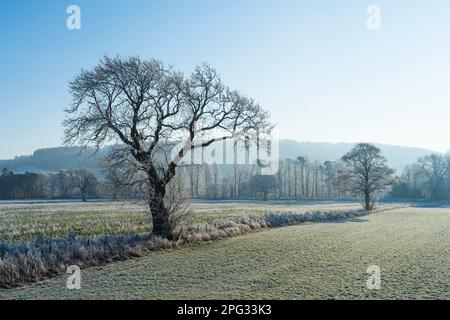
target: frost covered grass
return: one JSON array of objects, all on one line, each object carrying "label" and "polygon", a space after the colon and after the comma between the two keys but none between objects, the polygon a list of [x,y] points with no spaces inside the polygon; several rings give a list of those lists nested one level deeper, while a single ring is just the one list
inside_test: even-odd
[{"label": "frost covered grass", "polygon": [[[48,280],[12,289],[0,290],[0,299],[450,299],[450,264],[449,247],[450,209],[405,208],[371,214],[360,218],[319,223],[309,223],[282,228],[269,229],[263,232],[252,232],[223,241],[207,242],[186,246],[180,250],[163,250],[135,259],[112,263],[102,267],[82,270],[81,290],[67,290],[65,286],[67,275],[58,276]],[[381,290],[367,290],[367,267],[374,264],[381,268]]]},{"label": "frost covered grass", "polygon": [[[236,236],[253,231],[256,231],[268,228],[272,228],[295,225],[304,223],[313,222],[332,221],[343,220],[361,217],[367,215],[366,210],[345,208],[337,209],[323,209],[307,211],[303,210],[295,211],[277,211],[268,213],[262,212],[258,214],[241,216],[239,219],[231,220],[215,220],[211,223],[192,225],[179,229],[179,233],[180,239],[186,242],[191,243],[214,240]],[[401,205],[386,205],[380,207],[371,213],[405,207]]]},{"label": "frost covered grass", "polygon": [[76,265],[81,268],[103,265],[115,261],[122,261],[130,258],[142,256],[151,251],[173,248],[176,244],[165,239],[149,235],[137,236],[104,236],[93,239],[82,237],[71,237],[56,239],[40,239],[33,242],[13,244],[0,243],[0,287],[7,288],[23,283],[37,281],[66,272],[67,266]]},{"label": "frost covered grass", "polygon": [[117,234],[121,235],[130,234],[141,234],[149,232],[149,220],[147,212],[147,207],[137,203],[114,203],[92,202],[90,203],[37,204],[29,205],[25,204],[13,205],[0,205],[0,241],[11,243],[22,241],[31,241],[41,237],[48,237],[57,238],[71,235],[86,236],[99,236],[109,234]]},{"label": "frost covered grass", "polygon": [[[71,235],[94,237],[111,234],[121,235],[138,234],[143,234],[151,232],[148,208],[145,203],[133,202],[89,202],[84,203],[24,204],[0,204],[0,242],[14,243],[20,241],[32,241],[41,237],[61,238]],[[297,213],[314,212],[346,212],[360,209],[359,203],[321,202],[232,202],[220,202],[193,203],[194,215],[184,223],[188,226],[196,226],[224,221],[231,221],[238,222],[242,219],[259,217],[269,214],[287,213],[292,212]]]},{"label": "frost covered grass", "polygon": [[[82,268],[103,265],[108,263],[142,256],[151,251],[178,247],[179,245],[197,243],[233,237],[268,228],[299,224],[307,222],[330,221],[348,219],[366,214],[366,212],[347,207],[339,209],[335,208],[309,211],[276,211],[268,213],[254,209],[253,214],[242,214],[229,220],[220,220],[216,219],[211,222],[197,222],[210,220],[207,215],[199,213],[190,221],[176,229],[177,241],[170,241],[153,236],[137,217],[147,212],[140,207],[133,207],[129,204],[123,205],[122,212],[117,212],[118,205],[103,204],[103,211],[98,207],[93,210],[86,203],[77,207],[69,207],[64,214],[60,207],[52,207],[46,210],[40,207],[27,208],[19,207],[11,207],[1,217],[6,221],[10,220],[9,228],[15,227],[7,240],[0,241],[0,287],[7,288],[23,283],[41,280],[64,272],[68,266],[74,264]],[[134,214],[129,213],[126,218],[135,217],[134,225],[129,219],[125,225],[119,219],[134,209]],[[68,234],[75,225],[81,232]],[[24,220],[30,220],[23,227],[19,222]],[[4,232],[8,232],[7,223],[3,227]],[[40,225],[32,221],[39,218]],[[215,212],[215,217],[225,217]],[[16,229],[18,225],[23,229]]]}]

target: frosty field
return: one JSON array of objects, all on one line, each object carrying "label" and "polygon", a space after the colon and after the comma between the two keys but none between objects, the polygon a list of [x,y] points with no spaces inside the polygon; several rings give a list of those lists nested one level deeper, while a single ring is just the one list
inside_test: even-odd
[{"label": "frosty field", "polygon": [[[139,234],[151,231],[150,217],[147,204],[140,202],[89,202],[85,203],[77,202],[35,203],[11,203],[0,203],[0,241],[7,242],[30,241],[39,237],[61,237],[73,234],[87,236],[98,236],[106,234]],[[267,213],[272,213],[293,211],[298,212],[328,210],[345,211],[361,208],[358,203],[325,201],[319,202],[308,201],[304,202],[264,202],[260,201],[246,202],[222,202],[201,202],[192,204],[193,214],[186,223],[193,225],[208,223],[218,220],[236,220],[249,215],[261,215]]]},{"label": "frosty field", "polygon": [[[66,275],[12,289],[0,290],[1,299],[174,299],[319,299],[450,299],[450,208],[406,208],[375,213],[361,218],[345,221],[312,223],[266,230],[220,241],[185,246],[179,249],[151,253],[145,257],[82,270],[82,290],[66,290]],[[64,215],[55,207],[54,212],[43,210],[27,220],[39,230],[49,214],[63,220],[68,215],[75,226],[82,221],[95,220],[90,230],[94,234],[120,225],[119,219],[130,216],[124,212],[106,213],[109,203],[95,212],[88,204],[84,209],[95,216],[90,220],[82,211]],[[136,230],[145,231],[146,215],[137,209],[126,222],[121,222],[125,231]],[[381,290],[367,290],[366,283],[368,276],[366,270],[369,265],[378,265],[381,269]],[[225,216],[235,216],[237,212],[262,210],[259,203],[243,206],[221,204],[219,212]],[[5,207],[0,214],[2,230],[18,215],[17,207],[7,213]],[[209,204],[203,204],[196,207],[202,214],[202,218],[213,219]],[[73,228],[62,223],[53,229],[56,234],[62,234]],[[277,209],[284,210],[292,205],[279,204]],[[26,238],[34,237],[36,233],[28,233]],[[101,224],[106,221],[110,222],[106,227]]]}]

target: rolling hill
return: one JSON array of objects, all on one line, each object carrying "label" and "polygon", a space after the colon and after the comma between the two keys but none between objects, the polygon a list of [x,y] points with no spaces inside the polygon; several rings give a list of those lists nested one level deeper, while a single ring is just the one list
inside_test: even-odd
[{"label": "rolling hill", "polygon": [[[57,147],[36,150],[32,155],[24,156],[18,156],[13,159],[7,160],[0,160],[0,169],[7,168],[17,173],[30,172],[56,172],[63,169],[81,167],[85,167],[101,175],[101,171],[98,165],[98,160],[105,156],[109,151],[111,147],[106,147],[97,151],[94,149],[86,149],[78,147]],[[354,143],[329,143],[307,142],[300,142],[292,140],[280,140],[280,159],[293,159],[300,155],[306,156],[312,160],[316,159],[322,162],[328,160],[333,161],[337,160],[354,146]],[[380,144],[376,144],[382,151],[391,166],[399,172],[403,170],[405,166],[413,162],[418,158],[434,152],[431,150],[399,146]]]}]

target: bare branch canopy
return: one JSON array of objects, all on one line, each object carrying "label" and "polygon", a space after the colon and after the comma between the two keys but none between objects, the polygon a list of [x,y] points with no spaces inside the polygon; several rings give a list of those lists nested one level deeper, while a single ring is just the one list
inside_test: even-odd
[{"label": "bare branch canopy", "polygon": [[[138,169],[147,175],[154,232],[166,235],[171,231],[166,228],[167,215],[164,204],[166,186],[174,176],[180,160],[191,150],[208,146],[217,141],[235,138],[242,136],[251,137],[271,128],[268,114],[252,99],[225,86],[216,70],[205,64],[196,68],[189,78],[156,60],[145,60],[138,57],[104,57],[97,66],[90,70],[82,70],[69,85],[73,103],[66,109],[65,130],[65,143],[99,147],[106,143],[118,143],[125,147]],[[167,160],[168,150],[181,143],[181,147],[175,152],[176,156]]]}]

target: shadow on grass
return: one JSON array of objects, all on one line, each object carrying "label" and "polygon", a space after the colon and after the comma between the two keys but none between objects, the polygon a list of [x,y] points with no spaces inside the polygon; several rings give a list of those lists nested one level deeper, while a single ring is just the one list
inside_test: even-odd
[{"label": "shadow on grass", "polygon": [[365,222],[369,222],[369,220],[365,218],[357,217],[352,218],[339,220],[329,220],[317,221],[313,223],[336,224],[340,224],[352,222],[361,223]]}]

